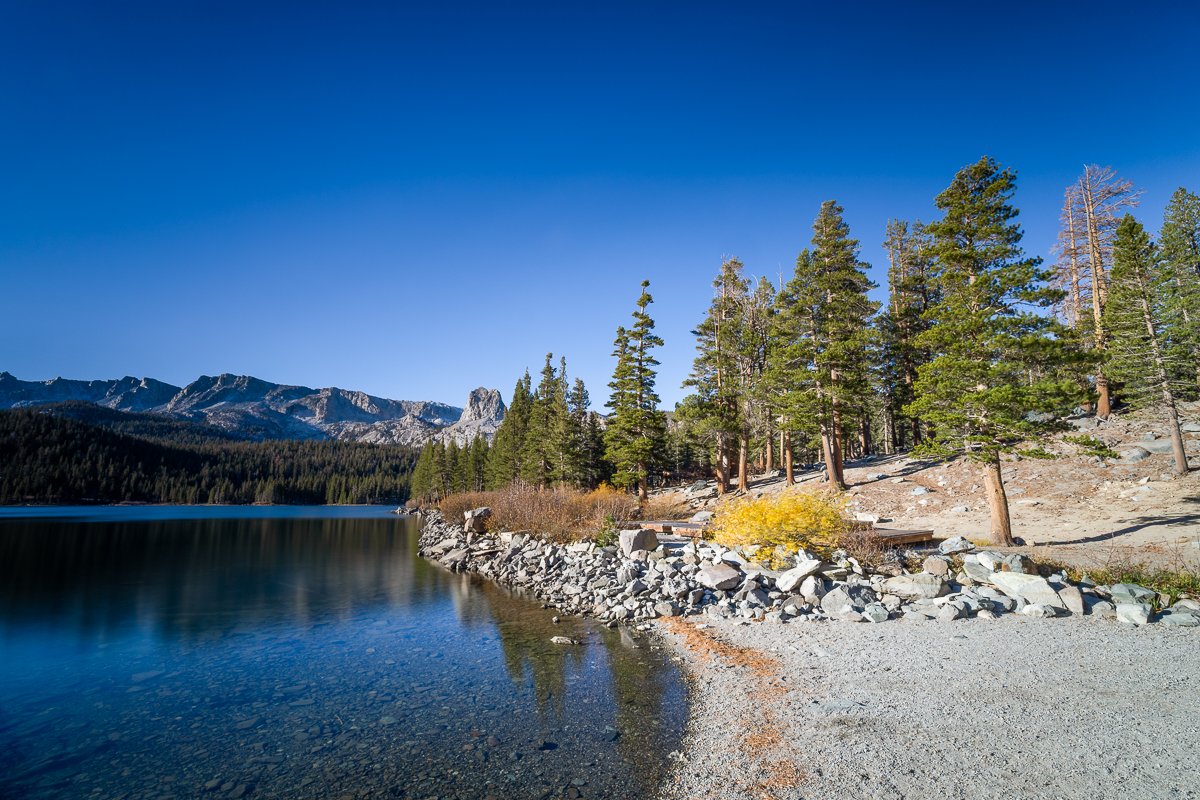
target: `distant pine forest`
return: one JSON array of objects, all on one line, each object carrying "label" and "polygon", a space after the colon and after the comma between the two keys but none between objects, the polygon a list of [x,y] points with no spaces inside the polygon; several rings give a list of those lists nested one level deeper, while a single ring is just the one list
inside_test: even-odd
[{"label": "distant pine forest", "polygon": [[411,448],[331,441],[244,441],[207,425],[114,411],[83,403],[63,403],[31,408],[0,411],[0,504],[78,504],[132,502],[183,504],[401,504],[409,498],[411,473],[418,453]]}]

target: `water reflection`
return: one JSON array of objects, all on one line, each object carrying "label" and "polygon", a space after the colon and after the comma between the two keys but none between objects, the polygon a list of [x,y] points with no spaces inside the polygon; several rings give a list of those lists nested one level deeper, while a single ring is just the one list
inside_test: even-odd
[{"label": "water reflection", "polygon": [[[570,617],[554,625],[551,611],[483,580],[448,573],[416,556],[416,525],[395,519],[136,519],[131,520],[0,520],[0,796],[54,797],[195,795],[209,792],[247,796],[474,797],[556,797],[574,787],[586,797],[640,797],[651,793],[682,730],[686,712],[680,676],[660,654],[620,633]],[[549,644],[554,634],[578,639],[577,647]]]}]

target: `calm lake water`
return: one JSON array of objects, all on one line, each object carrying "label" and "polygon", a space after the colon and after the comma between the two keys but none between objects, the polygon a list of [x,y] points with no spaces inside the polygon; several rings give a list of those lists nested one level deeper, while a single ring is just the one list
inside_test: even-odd
[{"label": "calm lake water", "polygon": [[[373,508],[115,508],[0,509],[0,798],[328,797],[447,798],[642,798],[654,793],[686,722],[686,695],[677,668],[649,642],[575,618],[552,624],[551,611],[484,581],[446,572],[416,556],[417,524]],[[553,634],[579,639],[580,646],[553,646]]]}]

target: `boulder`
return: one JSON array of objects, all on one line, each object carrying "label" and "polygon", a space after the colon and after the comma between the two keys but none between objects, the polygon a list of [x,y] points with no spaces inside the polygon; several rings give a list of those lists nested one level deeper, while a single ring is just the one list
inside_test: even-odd
[{"label": "boulder", "polygon": [[659,543],[655,531],[647,529],[620,530],[619,537],[619,544],[622,554],[628,557],[635,551],[641,550],[648,551],[656,549]]},{"label": "boulder", "polygon": [[1152,612],[1152,606],[1147,603],[1118,603],[1116,606],[1116,617],[1119,622],[1139,626],[1144,625],[1148,623]]},{"label": "boulder", "polygon": [[874,623],[879,623],[887,621],[890,616],[888,609],[880,603],[870,603],[861,612],[864,619],[869,622]]},{"label": "boulder", "polygon": [[696,575],[696,580],[707,588],[715,590],[724,590],[736,588],[742,581],[742,572],[727,564],[713,565],[709,564],[700,568]]},{"label": "boulder", "polygon": [[924,572],[940,577],[944,577],[948,575],[950,570],[950,562],[948,558],[941,556],[929,556],[923,561],[922,568]]},{"label": "boulder", "polygon": [[713,511],[703,510],[695,513],[689,520],[692,523],[705,524],[711,521],[715,515]]},{"label": "boulder", "polygon": [[480,507],[464,512],[464,524],[463,529],[465,533],[472,534],[478,534],[486,532],[486,523],[493,513],[489,507]]},{"label": "boulder", "polygon": [[949,555],[958,553],[969,552],[975,549],[974,545],[962,536],[956,536],[951,538],[944,540],[939,544],[939,552],[943,555]]},{"label": "boulder", "polygon": [[1037,603],[1029,603],[1022,608],[1020,612],[1023,615],[1035,618],[1051,618],[1056,616],[1056,610],[1053,606]]},{"label": "boulder", "polygon": [[680,612],[679,608],[675,603],[667,601],[657,603],[654,607],[654,609],[657,615],[663,617],[671,617],[678,616]]},{"label": "boulder", "polygon": [[1195,614],[1183,611],[1171,611],[1161,615],[1159,621],[1166,625],[1182,627],[1195,627],[1200,626],[1200,615]]},{"label": "boulder", "polygon": [[1142,461],[1150,456],[1150,452],[1141,446],[1136,446],[1120,451],[1120,456],[1121,460],[1130,463],[1134,463]]},{"label": "boulder", "polygon": [[916,599],[921,598],[930,599],[945,595],[948,591],[948,587],[941,577],[927,573],[920,573],[909,575],[903,575],[886,579],[882,584],[883,592],[907,599]]},{"label": "boulder", "polygon": [[1119,583],[1111,586],[1109,590],[1113,600],[1118,606],[1122,604],[1153,603],[1157,597],[1157,593],[1145,587],[1128,583]]},{"label": "boulder", "polygon": [[790,592],[808,577],[815,574],[821,567],[823,562],[815,559],[801,561],[796,567],[781,574],[776,580],[776,587],[782,592]]},{"label": "boulder", "polygon": [[579,643],[577,641],[565,636],[553,636],[550,641],[554,644],[559,645],[574,645]]},{"label": "boulder", "polygon": [[1010,572],[997,572],[991,574],[991,582],[998,588],[1010,597],[1022,600],[1028,603],[1048,606],[1052,608],[1065,610],[1066,606],[1055,590],[1051,587],[1047,581],[1039,576]]},{"label": "boulder", "polygon": [[1058,593],[1068,611],[1074,615],[1084,615],[1084,603],[1082,594],[1078,588],[1068,584],[1058,588]]}]

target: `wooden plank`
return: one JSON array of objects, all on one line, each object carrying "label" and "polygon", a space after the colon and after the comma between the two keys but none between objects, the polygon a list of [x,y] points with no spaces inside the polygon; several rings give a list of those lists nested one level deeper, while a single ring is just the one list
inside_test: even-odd
[{"label": "wooden plank", "polygon": [[871,531],[878,536],[885,544],[892,545],[912,544],[932,541],[935,533],[931,530],[905,530],[885,528],[875,528]]}]

